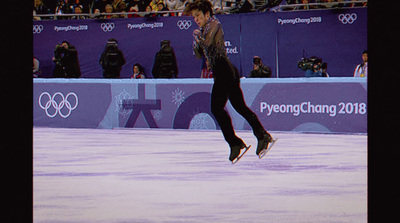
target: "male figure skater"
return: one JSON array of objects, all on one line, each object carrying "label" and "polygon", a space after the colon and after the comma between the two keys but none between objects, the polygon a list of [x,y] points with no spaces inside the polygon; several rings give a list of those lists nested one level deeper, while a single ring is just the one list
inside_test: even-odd
[{"label": "male figure skater", "polygon": [[[222,25],[213,14],[212,5],[208,0],[196,0],[185,7],[185,14],[192,15],[199,28],[193,32],[194,39],[193,46],[196,57],[200,59],[204,55],[213,73],[214,83],[211,96],[211,110],[221,128],[223,134],[225,139],[229,145],[231,150],[229,159],[232,163],[236,163],[247,150],[249,147],[235,134],[229,114],[224,109],[228,99],[229,99],[233,107],[238,113],[244,117],[251,126],[254,134],[258,140],[258,144],[256,154],[261,158],[266,151],[272,146],[274,141],[270,134],[264,129],[257,117],[247,106],[244,100],[242,91],[240,87],[240,79],[238,70],[230,61],[226,53],[223,34]],[[246,149],[241,153],[240,151]],[[271,143],[270,147],[267,146]]]}]

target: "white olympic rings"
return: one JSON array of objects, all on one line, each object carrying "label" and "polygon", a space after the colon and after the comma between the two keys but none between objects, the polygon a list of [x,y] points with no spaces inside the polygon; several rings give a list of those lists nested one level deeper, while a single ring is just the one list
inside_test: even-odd
[{"label": "white olympic rings", "polygon": [[190,28],[192,24],[191,20],[180,20],[177,22],[177,26],[182,30],[184,29],[188,29]]},{"label": "white olympic rings", "polygon": [[44,28],[44,26],[42,25],[33,25],[33,34],[38,34],[42,32]]},{"label": "white olympic rings", "polygon": [[357,14],[355,13],[351,13],[353,14],[340,14],[338,17],[339,21],[340,21],[344,24],[350,24],[354,23],[354,22],[357,18]]},{"label": "white olympic rings", "polygon": [[110,32],[115,28],[115,24],[113,23],[102,23],[101,25],[101,29],[105,32]]},{"label": "white olympic rings", "polygon": [[[62,118],[66,118],[69,117],[72,111],[77,108],[78,104],[78,96],[73,92],[68,93],[64,98],[64,96],[61,92],[57,92],[52,96],[47,92],[43,92],[39,97],[38,103],[39,103],[40,108],[44,109],[47,116],[51,118],[55,117],[58,113]],[[41,101],[41,100],[44,95],[48,96],[48,101],[47,101],[44,106]],[[70,104],[72,103],[67,100],[71,96],[75,98],[75,105],[73,106]],[[67,114],[62,114],[61,109],[65,106],[68,110]],[[48,110],[52,106],[55,110],[54,114],[50,114]],[[56,101],[55,98],[57,95],[61,97],[61,101],[59,102]]]}]

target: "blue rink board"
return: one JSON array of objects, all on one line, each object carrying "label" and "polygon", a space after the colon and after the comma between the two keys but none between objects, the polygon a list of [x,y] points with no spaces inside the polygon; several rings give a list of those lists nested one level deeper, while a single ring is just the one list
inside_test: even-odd
[{"label": "blue rink board", "polygon": [[[148,128],[187,129],[219,129],[210,109],[210,97],[213,79],[146,79],[142,80],[124,79],[45,79],[34,79],[33,109],[34,117],[34,126],[79,128]],[[266,129],[272,131],[318,132],[329,133],[367,133],[367,79],[363,78],[295,78],[241,79],[241,85],[247,105],[255,112]],[[251,130],[250,126],[228,103],[226,109],[230,113],[235,130]]]}]

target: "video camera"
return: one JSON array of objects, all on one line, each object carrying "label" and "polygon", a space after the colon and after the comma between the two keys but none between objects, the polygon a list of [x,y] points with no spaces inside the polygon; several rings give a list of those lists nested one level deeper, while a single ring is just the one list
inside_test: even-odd
[{"label": "video camera", "polygon": [[[298,63],[298,67],[304,71],[309,70],[307,69],[316,70],[320,70],[318,69],[322,68],[322,59],[315,57],[312,57],[308,58],[301,58],[301,59]],[[317,65],[315,68],[314,65]]]}]

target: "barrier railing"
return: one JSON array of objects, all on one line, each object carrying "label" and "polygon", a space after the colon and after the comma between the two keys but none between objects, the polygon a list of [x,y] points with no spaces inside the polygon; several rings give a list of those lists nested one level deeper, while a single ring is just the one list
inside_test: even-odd
[{"label": "barrier railing", "polygon": [[[84,17],[84,19],[92,19],[103,18],[106,16],[117,16],[121,18],[128,18],[128,15],[138,15],[142,17],[161,14],[168,14],[175,13],[179,16],[183,15],[183,10],[173,10],[169,11],[162,11],[140,12],[128,12],[106,13],[90,13],[68,14],[34,14],[33,16],[34,20],[38,18],[48,18],[56,20],[63,17],[68,18],[80,19],[80,17]],[[335,6],[344,8],[348,7],[357,8],[366,6],[356,6],[356,4],[366,4],[369,2],[366,0],[358,0],[360,1],[342,2],[320,3],[296,4],[290,4],[284,5],[282,4],[271,8],[266,5],[258,9],[259,10],[254,9],[251,11],[263,11],[268,8],[271,11],[275,12],[279,11],[292,10],[300,11],[305,10],[312,10],[327,9],[325,8],[317,8],[322,6],[325,7],[335,7]],[[233,12],[233,14],[238,7],[228,7],[222,10],[218,10],[217,14],[223,14]]]},{"label": "barrier railing", "polygon": [[[301,10],[311,10],[326,9],[332,7],[346,8],[349,7],[353,8],[358,7],[366,7],[364,6],[355,6],[355,4],[360,3],[365,4],[369,1],[365,0],[359,0],[361,1],[339,2],[319,3],[296,4],[292,4],[280,5],[274,7],[272,11],[279,11],[290,10],[290,9],[298,11]],[[317,8],[321,6],[326,7],[324,8]],[[311,8],[313,7],[318,7],[316,8]]]},{"label": "barrier railing", "polygon": [[55,20],[56,20],[60,17],[82,17],[82,16],[89,19],[103,18],[105,16],[115,16],[113,15],[119,16],[123,15],[124,17],[122,18],[127,18],[129,14],[130,15],[138,15],[142,17],[149,15],[165,14],[176,13],[183,13],[183,10],[174,10],[170,11],[162,11],[142,12],[128,12],[108,13],[89,13],[69,14],[36,14],[32,16],[42,18],[42,17],[47,18],[51,18]]}]

